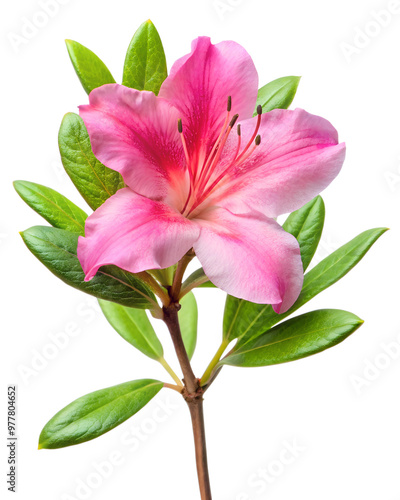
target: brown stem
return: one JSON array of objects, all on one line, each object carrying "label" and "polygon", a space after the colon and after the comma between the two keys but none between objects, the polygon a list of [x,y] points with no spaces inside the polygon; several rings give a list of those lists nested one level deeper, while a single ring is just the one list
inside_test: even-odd
[{"label": "brown stem", "polygon": [[203,400],[201,395],[191,400],[186,399],[191,415],[194,439],[197,471],[200,491],[202,500],[212,500],[210,483],[208,471],[207,456],[205,433],[203,407]]},{"label": "brown stem", "polygon": [[164,320],[169,330],[175,349],[183,373],[185,385],[189,393],[196,393],[199,386],[199,383],[193,372],[183,341],[178,318],[178,311],[180,307],[179,303],[171,302],[169,306],[163,308],[164,316]]},{"label": "brown stem", "polygon": [[163,307],[164,316],[164,320],[169,330],[177,355],[184,377],[185,386],[182,392],[182,394],[188,405],[191,415],[194,438],[197,470],[201,496],[201,500],[212,500],[208,472],[204,422],[203,409],[203,400],[202,396],[204,392],[200,386],[199,381],[194,374],[183,342],[178,317],[179,303],[171,301],[169,305]]}]

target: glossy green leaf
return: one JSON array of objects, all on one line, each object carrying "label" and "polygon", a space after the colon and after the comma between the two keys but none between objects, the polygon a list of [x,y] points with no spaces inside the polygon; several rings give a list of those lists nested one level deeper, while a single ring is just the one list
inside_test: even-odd
[{"label": "glossy green leaf", "polygon": [[314,255],[320,240],[324,224],[325,214],[325,207],[322,197],[318,196],[298,210],[290,214],[284,223],[282,227],[296,238],[299,243],[303,265],[304,272],[310,263]]},{"label": "glossy green leaf", "polygon": [[180,300],[181,308],[178,313],[179,320],[181,329],[182,337],[189,359],[191,359],[195,350],[197,339],[197,334],[198,312],[196,299],[193,293],[189,292]]},{"label": "glossy green leaf", "polygon": [[267,84],[260,89],[259,88],[256,106],[261,105],[264,113],[275,109],[287,109],[292,102],[296,93],[301,77],[293,76],[279,78]]},{"label": "glossy green leaf", "polygon": [[304,278],[303,288],[295,304],[286,312],[282,314],[275,313],[270,305],[256,304],[231,297],[227,298],[224,321],[224,337],[231,339],[239,338],[238,347],[261,334],[290,315],[318,294],[335,283],[349,272],[363,257],[380,236],[388,229],[384,228],[377,228],[365,231],[329,255],[307,273]]},{"label": "glossy green leaf", "polygon": [[141,25],[134,35],[128,48],[125,60],[123,75],[123,85],[139,90],[153,91],[157,95],[163,82],[167,76],[167,68],[165,54],[160,37],[155,27],[149,19]]},{"label": "glossy green leaf", "polygon": [[355,315],[345,311],[330,309],[314,311],[298,316],[280,324],[239,348],[222,360],[219,364],[225,364],[246,367],[257,367],[278,364],[296,360],[318,353],[341,342],[362,325],[363,321]]},{"label": "glossy green leaf", "polygon": [[92,151],[89,136],[83,121],[79,116],[73,113],[68,113],[64,116],[59,133],[59,145],[62,162],[67,173],[78,190],[90,207],[94,210],[101,205],[120,188],[124,187],[123,179],[119,173],[106,167],[96,159]]},{"label": "glossy green leaf", "polygon": [[163,269],[156,269],[148,270],[147,272],[153,276],[161,285],[167,288],[168,286],[172,286],[175,273],[177,268],[177,264],[174,265]]},{"label": "glossy green leaf", "polygon": [[77,289],[101,299],[109,300],[125,306],[143,309],[158,307],[154,295],[147,285],[132,274],[113,266],[103,266],[91,281],[85,282],[82,268],[76,254],[78,235],[64,230],[50,227],[36,226],[21,233],[22,238],[30,251],[55,275],[67,284]]},{"label": "glossy green leaf", "polygon": [[106,66],[97,55],[87,48],[79,43],[71,40],[66,40],[67,49],[72,63],[78,77],[85,91],[89,94],[92,90],[105,84],[115,83],[115,80]]},{"label": "glossy green leaf", "polygon": [[99,303],[104,314],[111,326],[128,342],[147,356],[155,360],[159,360],[163,355],[163,348],[147,316],[146,312],[140,309],[135,309],[111,302],[99,299]]},{"label": "glossy green leaf", "polygon": [[84,235],[84,227],[87,214],[72,202],[56,191],[42,185],[26,181],[14,181],[14,187],[23,200],[34,210],[52,225],[58,228]]},{"label": "glossy green leaf", "polygon": [[44,427],[39,438],[39,448],[55,449],[78,444],[94,439],[106,433],[122,423],[135,414],[149,402],[163,387],[163,383],[153,379],[143,379],[124,383],[90,393],[75,400],[56,414]]},{"label": "glossy green leaf", "polygon": [[204,272],[203,268],[200,268],[195,271],[183,282],[182,287],[182,292],[186,294],[186,289],[190,290],[194,288],[216,288],[214,284],[210,282]]},{"label": "glossy green leaf", "polygon": [[198,286],[198,288],[217,288],[216,285],[215,285],[210,281],[206,281],[208,282],[203,283]]}]

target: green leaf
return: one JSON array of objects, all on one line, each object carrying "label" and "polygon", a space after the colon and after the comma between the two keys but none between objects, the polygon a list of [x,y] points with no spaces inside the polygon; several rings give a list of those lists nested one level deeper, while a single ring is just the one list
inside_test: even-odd
[{"label": "green leaf", "polygon": [[92,151],[89,136],[83,121],[79,116],[73,113],[68,113],[64,116],[59,133],[59,145],[62,162],[67,173],[78,190],[90,207],[94,210],[100,206],[111,196],[124,186],[123,179],[119,173],[106,167],[96,159]]},{"label": "green leaf", "polygon": [[97,55],[87,48],[79,43],[72,40],[66,40],[67,49],[72,63],[78,77],[85,91],[89,94],[92,90],[105,84],[115,83],[115,80],[106,66]]},{"label": "green leaf", "polygon": [[189,292],[180,300],[181,308],[178,313],[182,336],[183,340],[189,359],[191,359],[195,350],[197,339],[197,332],[198,312],[196,299],[193,293]]},{"label": "green leaf", "polygon": [[182,292],[186,294],[186,289],[190,290],[197,287],[200,288],[206,288],[210,287],[212,288],[216,288],[214,284],[210,282],[204,272],[203,268],[200,268],[195,271],[183,282],[182,287]]},{"label": "green leaf", "polygon": [[113,328],[128,342],[147,356],[155,360],[158,360],[163,357],[163,348],[149,320],[145,311],[124,306],[111,302],[99,299],[99,303],[106,318]]},{"label": "green leaf", "polygon": [[87,214],[77,206],[65,197],[56,191],[42,185],[26,181],[14,181],[14,187],[22,199],[34,210],[52,225],[55,227],[79,234],[84,236],[84,227]]},{"label": "green leaf", "polygon": [[39,438],[39,448],[56,449],[86,442],[106,433],[122,423],[135,414],[149,402],[163,387],[163,383],[153,379],[142,379],[128,382],[90,393],[75,400],[56,414],[44,427]]},{"label": "green leaf", "polygon": [[253,339],[290,315],[318,294],[335,283],[349,272],[363,257],[380,236],[388,230],[385,228],[378,228],[365,231],[347,243],[325,258],[305,275],[302,291],[294,305],[286,312],[282,314],[275,313],[270,305],[264,305],[256,304],[228,296],[225,308],[224,327],[224,335],[230,339],[239,338],[237,348],[243,345],[248,341]]},{"label": "green leaf", "polygon": [[298,210],[290,214],[284,223],[282,227],[296,238],[299,243],[303,265],[304,272],[310,263],[314,255],[320,240],[324,224],[325,214],[325,207],[322,197],[318,196]]},{"label": "green leaf", "polygon": [[170,286],[172,286],[175,273],[176,272],[177,264],[175,264],[167,268],[161,269],[156,269],[148,270],[147,272],[153,276],[160,284],[166,288]]},{"label": "green leaf", "polygon": [[222,360],[219,364],[247,367],[257,367],[278,364],[296,360],[318,353],[341,342],[362,325],[363,321],[355,315],[345,311],[330,309],[314,311],[298,316],[280,324],[235,351]]},{"label": "green leaf", "polygon": [[198,286],[198,288],[217,288],[216,285],[215,285],[210,281],[206,281],[208,282],[203,283]]},{"label": "green leaf", "polygon": [[53,274],[72,287],[99,298],[112,301],[125,306],[143,309],[158,307],[154,295],[147,285],[132,274],[113,266],[102,266],[94,278],[87,282],[84,281],[84,274],[80,263],[76,255],[78,235],[61,229],[41,226],[35,226],[21,233],[23,239],[28,248]]},{"label": "green leaf", "polygon": [[167,76],[167,68],[165,54],[160,37],[155,27],[149,19],[141,25],[134,35],[128,48],[125,60],[123,75],[123,85],[139,90],[153,91],[157,95],[163,82]]},{"label": "green leaf", "polygon": [[261,105],[264,113],[275,109],[287,109],[292,102],[296,93],[301,77],[293,76],[279,78],[267,84],[260,89],[259,88],[256,106]]}]

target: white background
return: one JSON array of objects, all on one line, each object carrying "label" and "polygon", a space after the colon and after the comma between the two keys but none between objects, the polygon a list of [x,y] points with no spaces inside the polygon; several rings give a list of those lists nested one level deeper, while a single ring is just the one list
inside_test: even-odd
[{"label": "white background", "polygon": [[[341,175],[323,194],[328,214],[317,261],[365,229],[382,225],[391,228],[348,276],[312,301],[303,311],[324,307],[348,309],[363,318],[366,324],[344,343],[317,356],[279,366],[256,369],[226,368],[206,396],[205,406],[211,480],[215,500],[286,500],[295,498],[355,500],[399,500],[399,420],[400,331],[398,316],[399,307],[400,83],[400,13],[380,16],[383,27],[374,20],[374,14],[393,6],[388,0],[285,1],[266,2],[261,0],[181,1],[64,0],[53,18],[47,19],[30,40],[17,46],[11,42],[10,34],[19,35],[26,20],[39,19],[42,8],[38,0],[1,3],[2,34],[1,179],[2,190],[0,231],[2,314],[2,436],[2,471],[6,457],[5,399],[7,383],[18,384],[19,478],[17,494],[21,500],[124,499],[157,499],[192,500],[198,497],[189,414],[178,394],[165,390],[137,415],[106,435],[83,445],[54,451],[36,449],[40,429],[55,412],[84,393],[132,379],[151,377],[168,380],[161,367],[130,347],[111,328],[95,307],[95,301],[57,280],[27,251],[17,232],[43,222],[12,190],[11,180],[25,179],[53,187],[84,208],[85,204],[61,169],[56,138],[62,116],[88,100],[70,64],[63,39],[74,39],[96,51],[120,82],[125,51],[136,28],[151,17],[162,38],[170,67],[174,60],[189,51],[191,40],[199,35],[210,35],[214,43],[231,38],[244,45],[255,61],[261,84],[285,75],[303,75],[294,105],[330,119],[346,142],[348,153]],[[199,376],[220,342],[224,294],[213,289],[197,292],[200,311],[199,340],[194,359],[194,370]],[[49,335],[68,331],[76,334],[65,348],[24,379],[21,374],[51,342]],[[96,464],[118,457],[116,463],[105,478],[96,473]],[[289,457],[291,464],[278,463],[287,444],[296,442],[299,451]],[[169,359],[178,370],[165,329],[157,325]],[[161,403],[170,408],[157,411],[165,420],[158,423],[152,416]],[[0,489],[9,498],[3,472]],[[138,429],[140,438],[126,437]],[[384,354],[390,344],[394,354]],[[269,482],[258,474],[270,476]]]}]

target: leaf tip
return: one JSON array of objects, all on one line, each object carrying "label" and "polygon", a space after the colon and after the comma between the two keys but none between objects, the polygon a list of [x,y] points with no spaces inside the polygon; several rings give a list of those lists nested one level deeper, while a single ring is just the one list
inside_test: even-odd
[{"label": "leaf tip", "polygon": [[76,42],[70,39],[65,39],[65,43],[69,54],[71,55],[71,53],[73,49],[73,45],[77,43]]}]

